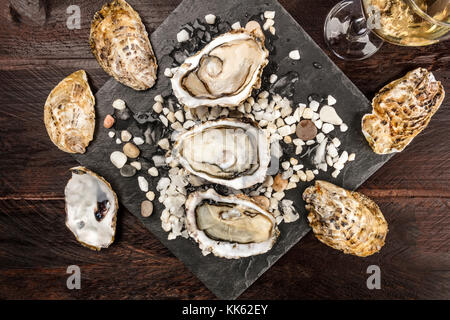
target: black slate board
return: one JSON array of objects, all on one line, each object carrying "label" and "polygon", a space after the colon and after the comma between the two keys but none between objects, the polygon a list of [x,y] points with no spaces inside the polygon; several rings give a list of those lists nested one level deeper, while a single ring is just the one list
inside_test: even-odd
[{"label": "black slate board", "polygon": [[[369,101],[334,64],[278,2],[274,0],[231,0],[225,1],[213,0],[185,0],[151,36],[151,41],[159,63],[158,83],[155,87],[145,92],[137,92],[120,84],[113,79],[109,80],[96,94],[97,121],[95,138],[84,155],[73,156],[78,162],[106,178],[117,193],[121,204],[131,212],[207,286],[220,299],[235,299],[309,231],[303,201],[300,196],[308,184],[300,183],[296,189],[287,191],[285,198],[295,200],[295,206],[302,217],[294,223],[280,225],[281,236],[271,251],[266,254],[238,260],[229,260],[217,258],[212,255],[204,256],[194,242],[180,237],[171,241],[167,240],[167,233],[161,229],[160,215],[163,209],[162,205],[155,199],[153,216],[143,219],[140,214],[140,204],[146,197],[139,189],[136,178],[123,178],[109,160],[109,155],[116,150],[121,150],[122,146],[115,144],[114,139],[109,138],[102,122],[106,115],[113,112],[112,103],[117,98],[122,98],[133,111],[150,111],[154,97],[170,86],[169,79],[163,75],[164,69],[171,65],[164,65],[163,57],[171,51],[176,43],[176,36],[182,25],[194,22],[197,18],[203,20],[205,15],[212,13],[231,24],[239,20],[243,26],[250,17],[268,10],[276,10],[275,25],[279,39],[275,42],[276,52],[274,60],[279,66],[277,74],[282,75],[295,69],[301,76],[296,85],[296,93],[292,99],[295,106],[300,102],[306,102],[309,95],[315,93],[322,96],[333,95],[338,101],[336,109],[350,129],[345,133],[334,133],[342,142],[344,149],[357,154],[356,161],[346,166],[336,180],[331,177],[331,171],[325,174],[321,171],[317,178],[329,181],[349,189],[355,189],[366,180],[391,157],[373,154],[361,133],[361,116],[371,110]],[[288,58],[289,51],[299,49],[301,54],[301,60],[295,62]],[[151,190],[156,190],[157,179],[149,180]],[[318,63],[323,67],[317,70],[312,63]]]}]

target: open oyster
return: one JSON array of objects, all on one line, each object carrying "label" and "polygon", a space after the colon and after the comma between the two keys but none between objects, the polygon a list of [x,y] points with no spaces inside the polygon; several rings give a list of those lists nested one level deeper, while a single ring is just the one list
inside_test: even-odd
[{"label": "open oyster", "polygon": [[310,212],[307,217],[315,235],[319,240],[327,245],[346,253],[363,257],[371,255],[379,251],[383,245],[388,231],[388,225],[382,213],[377,205],[372,200],[357,192],[351,192],[327,182],[319,180],[315,182],[315,186],[311,186],[306,189],[303,194],[303,198],[306,202],[306,209]]},{"label": "open oyster", "polygon": [[268,52],[264,46],[264,37],[259,24],[257,29],[252,24],[252,30],[240,29],[231,31],[216,38],[197,54],[186,59],[171,79],[173,91],[180,103],[189,108],[195,108],[201,106],[237,106],[251,95],[253,88],[259,88],[261,83],[261,76],[263,69],[268,63]]},{"label": "open oyster", "polygon": [[49,136],[52,142],[61,150],[70,153],[84,153],[88,145],[93,138],[95,126],[95,109],[94,111],[95,100],[88,83],[86,74],[84,70],[80,70],[70,75],[64,79],[52,90],[47,99],[44,108],[44,122]]},{"label": "open oyster", "polygon": [[107,181],[93,172],[83,167],[76,167],[71,169],[72,177],[67,184],[65,190],[66,225],[80,243],[85,246],[95,250],[100,250],[109,246],[114,240],[116,225],[116,218],[118,207],[118,200],[116,195]]},{"label": "open oyster", "polygon": [[251,121],[232,119],[221,119],[215,121],[211,121],[195,126],[190,130],[179,136],[172,150],[172,155],[190,173],[214,183],[221,184],[236,189],[246,188],[264,181],[270,160],[270,150],[268,140],[264,131]]},{"label": "open oyster", "polygon": [[110,3],[104,5],[100,11],[96,13],[91,25],[90,38],[90,45],[93,53],[99,63],[107,73],[123,84],[137,90],[145,90],[151,88],[155,83],[157,76],[157,62],[145,28],[137,12],[124,0],[115,0]]},{"label": "open oyster", "polygon": [[372,102],[373,109],[372,114],[365,115],[362,120],[362,132],[375,153],[381,154],[385,154],[402,151],[413,139],[417,135],[426,128],[431,118],[441,105],[445,95],[444,90],[440,82],[436,81],[432,73],[423,68],[418,68],[411,71],[401,78],[390,83],[381,89],[375,97]]},{"label": "open oyster", "polygon": [[218,194],[212,189],[202,192],[195,192],[189,195],[186,205],[186,226],[189,236],[193,238],[199,245],[205,254],[212,252],[215,256],[231,259],[235,259],[264,253],[270,250],[278,237],[279,233],[274,217],[254,202],[242,195],[225,197]]}]

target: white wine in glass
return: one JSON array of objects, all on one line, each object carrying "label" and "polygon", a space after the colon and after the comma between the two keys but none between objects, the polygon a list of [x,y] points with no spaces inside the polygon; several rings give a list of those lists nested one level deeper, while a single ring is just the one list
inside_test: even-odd
[{"label": "white wine in glass", "polygon": [[344,0],[339,3],[330,11],[325,22],[325,40],[330,49],[339,57],[346,60],[360,60],[370,57],[380,48],[384,40],[396,45],[407,46],[420,46],[431,45],[450,38],[450,0]]}]

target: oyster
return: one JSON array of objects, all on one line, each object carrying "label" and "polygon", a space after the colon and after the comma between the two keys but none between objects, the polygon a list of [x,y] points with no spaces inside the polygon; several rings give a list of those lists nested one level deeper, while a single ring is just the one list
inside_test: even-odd
[{"label": "oyster", "polygon": [[270,150],[268,140],[265,133],[255,124],[249,120],[226,119],[214,120],[195,126],[190,130],[184,133],[177,138],[172,151],[172,156],[189,172],[210,182],[224,185],[236,189],[246,188],[264,181],[270,160]]},{"label": "oyster", "polygon": [[116,225],[116,219],[118,207],[118,200],[116,195],[107,181],[93,172],[83,167],[76,167],[71,169],[72,177],[67,184],[65,188],[65,197],[66,225],[80,243],[85,246],[95,250],[100,250],[109,246],[114,240]]},{"label": "oyster", "polygon": [[387,223],[382,213],[377,205],[372,200],[357,192],[351,192],[327,182],[319,180],[315,182],[315,186],[311,186],[306,189],[303,194],[303,198],[306,202],[306,209],[310,212],[307,217],[315,235],[321,242],[335,249],[343,251],[344,253],[351,254],[363,257],[371,255],[379,251],[384,244],[388,229]]},{"label": "oyster", "polygon": [[44,108],[44,122],[49,136],[52,142],[61,150],[70,153],[84,153],[86,148],[93,139],[95,124],[95,109],[94,111],[95,100],[88,83],[86,74],[84,70],[80,70],[70,75],[64,79],[52,90],[47,99]]},{"label": "oyster", "polygon": [[145,90],[151,88],[155,83],[157,76],[157,62],[145,28],[137,12],[124,0],[115,0],[110,3],[103,6],[101,10],[95,14],[94,18],[91,25],[90,38],[90,44],[92,52],[103,69],[121,83],[136,90]]},{"label": "oyster", "polygon": [[243,195],[225,197],[218,194],[212,189],[202,192],[195,192],[189,195],[186,205],[186,227],[189,235],[197,242],[204,253],[212,252],[216,256],[231,259],[235,259],[264,253],[270,250],[274,244],[279,234],[276,222],[273,216],[248,198]]},{"label": "oyster", "polygon": [[382,88],[374,98],[372,102],[373,109],[372,114],[366,114],[362,119],[362,132],[375,153],[381,154],[385,154],[402,151],[413,139],[417,135],[426,128],[431,118],[441,105],[445,95],[444,90],[440,82],[436,81],[432,73],[423,68],[417,68],[399,79],[394,81]]},{"label": "oyster", "polygon": [[258,23],[257,27],[250,25],[250,29],[238,29],[222,35],[210,42],[206,47],[196,54],[186,59],[171,79],[173,91],[180,103],[189,108],[195,108],[201,106],[237,106],[251,95],[253,88],[259,88],[261,83],[261,74],[268,61],[268,52],[264,46],[264,36]]}]

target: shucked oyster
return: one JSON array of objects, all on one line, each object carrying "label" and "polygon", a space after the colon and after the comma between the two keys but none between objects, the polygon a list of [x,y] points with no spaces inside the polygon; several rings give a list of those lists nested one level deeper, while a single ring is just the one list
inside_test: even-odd
[{"label": "shucked oyster", "polygon": [[116,216],[118,208],[118,201],[115,193],[108,182],[93,172],[83,167],[76,167],[71,169],[72,173],[72,177],[67,184],[65,190],[66,225],[80,243],[85,246],[95,250],[99,250],[103,248],[107,248],[114,240],[116,225]]},{"label": "shucked oyster", "polygon": [[212,189],[204,192],[195,192],[189,195],[186,205],[186,227],[189,235],[198,243],[200,248],[206,253],[211,252],[216,256],[231,259],[235,259],[264,253],[270,250],[278,237],[279,233],[274,217],[255,203],[242,195],[225,197],[218,194]]},{"label": "shucked oyster", "polygon": [[180,103],[190,108],[195,108],[201,106],[237,106],[251,95],[253,88],[259,88],[261,83],[260,79],[263,69],[268,64],[268,52],[264,46],[264,36],[258,23],[256,28],[252,25],[252,30],[240,29],[223,34],[212,41],[203,49],[195,55],[186,59],[171,79],[173,91]]},{"label": "shucked oyster", "polygon": [[95,14],[94,18],[91,25],[90,40],[90,45],[93,53],[99,63],[107,73],[123,84],[137,90],[145,90],[151,88],[155,83],[157,76],[157,62],[145,28],[137,12],[124,0],[115,0],[110,3],[103,6],[101,10]]},{"label": "shucked oyster", "polygon": [[93,138],[95,126],[95,109],[94,111],[95,100],[88,83],[85,71],[80,70],[70,75],[64,79],[52,90],[47,99],[44,108],[44,121],[49,136],[52,142],[61,150],[70,153],[84,153],[87,146]]},{"label": "shucked oyster", "polygon": [[445,95],[444,90],[440,82],[436,81],[432,73],[423,68],[418,68],[408,73],[404,77],[394,81],[384,87],[380,91],[374,98],[372,104],[373,108],[373,112],[364,116],[362,120],[362,131],[365,137],[374,151],[379,154],[385,154],[402,151],[413,139],[417,135],[427,126],[431,118],[441,105]]},{"label": "shucked oyster", "polygon": [[319,180],[315,182],[315,186],[311,186],[306,189],[303,194],[303,198],[306,202],[306,209],[310,212],[307,217],[315,235],[319,240],[327,245],[346,253],[363,257],[371,255],[379,251],[383,245],[388,231],[388,225],[378,206],[372,200],[357,192],[351,192],[327,182]]},{"label": "shucked oyster", "polygon": [[178,137],[171,154],[190,173],[214,183],[221,184],[236,189],[246,188],[264,181],[270,160],[270,150],[268,140],[265,133],[255,124],[249,121],[243,121],[235,119],[222,119],[214,121],[210,121],[196,126]]}]

